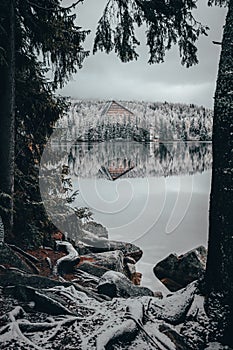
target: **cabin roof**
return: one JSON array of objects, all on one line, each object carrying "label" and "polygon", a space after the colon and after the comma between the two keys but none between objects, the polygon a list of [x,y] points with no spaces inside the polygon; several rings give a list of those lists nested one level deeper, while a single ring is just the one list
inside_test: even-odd
[{"label": "cabin roof", "polygon": [[102,112],[102,115],[108,115],[112,116],[121,115],[127,115],[134,116],[134,113],[132,112],[128,109],[119,103],[114,100],[110,101],[105,105],[105,106]]}]

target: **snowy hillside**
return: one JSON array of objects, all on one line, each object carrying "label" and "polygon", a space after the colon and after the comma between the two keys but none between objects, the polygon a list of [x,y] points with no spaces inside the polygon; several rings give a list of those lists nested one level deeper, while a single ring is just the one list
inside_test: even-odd
[{"label": "snowy hillside", "polygon": [[[62,129],[60,137],[62,140],[83,141],[105,141],[122,138],[127,139],[133,139],[139,141],[149,141],[149,133],[153,133],[153,138],[158,138],[163,141],[168,140],[198,140],[205,141],[211,139],[213,111],[202,106],[198,106],[191,104],[188,105],[179,103],[156,102],[122,101],[117,102],[113,101],[108,102],[101,100],[72,100],[71,107],[69,113],[58,122],[57,127]],[[119,112],[114,115],[106,113],[107,107],[109,103],[115,103],[127,109],[128,113],[122,114]]]}]

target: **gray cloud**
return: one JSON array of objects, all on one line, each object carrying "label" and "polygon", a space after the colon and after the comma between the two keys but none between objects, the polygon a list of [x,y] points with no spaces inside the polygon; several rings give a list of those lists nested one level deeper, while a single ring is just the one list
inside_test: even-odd
[{"label": "gray cloud", "polygon": [[[82,69],[80,70],[60,93],[66,95],[73,97],[82,98],[136,100],[169,101],[191,103],[213,107],[213,100],[220,50],[220,46],[213,45],[212,40],[221,41],[223,23],[224,25],[225,10],[217,7],[209,8],[206,6],[207,0],[199,0],[197,10],[195,10],[195,15],[202,23],[207,24],[210,28],[209,36],[201,38],[198,43],[199,53],[199,64],[188,69],[181,66],[177,48],[173,48],[167,55],[165,63],[157,65],[147,65],[148,56],[147,55],[148,49],[145,45],[145,38],[140,30],[138,34],[141,42],[139,49],[140,57],[138,61],[127,63],[121,63],[119,59],[113,54],[98,53],[87,58]],[[88,38],[85,44],[86,48],[92,50],[93,41],[95,28],[103,10],[106,0],[86,0],[78,9],[78,18],[77,23],[84,28],[92,30],[92,34]],[[63,3],[70,4],[71,0],[67,0]]]}]

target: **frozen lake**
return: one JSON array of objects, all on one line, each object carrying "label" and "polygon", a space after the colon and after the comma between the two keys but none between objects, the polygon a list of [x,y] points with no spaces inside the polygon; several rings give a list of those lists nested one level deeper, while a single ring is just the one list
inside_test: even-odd
[{"label": "frozen lake", "polygon": [[[172,252],[180,254],[199,245],[206,246],[208,229],[208,209],[211,174],[211,144],[197,143],[171,143],[143,145],[135,142],[111,142],[98,144],[81,144],[72,147],[69,151],[73,174],[72,178],[75,189],[80,189],[74,205],[90,207],[95,220],[107,227],[110,239],[131,242],[139,246],[143,251],[143,256],[137,265],[137,270],[143,273],[142,285],[147,286],[155,290],[165,290],[164,286],[154,277],[152,269],[155,264]],[[133,165],[133,169],[114,181],[110,181],[106,174],[100,173],[99,169],[103,166],[107,169],[120,173],[125,166],[126,170],[129,163]]]}]

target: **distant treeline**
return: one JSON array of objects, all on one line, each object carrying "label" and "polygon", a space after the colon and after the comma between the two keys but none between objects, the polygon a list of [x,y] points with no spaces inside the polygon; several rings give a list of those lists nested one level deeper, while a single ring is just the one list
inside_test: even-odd
[{"label": "distant treeline", "polygon": [[63,140],[94,141],[107,141],[113,139],[129,139],[139,141],[148,141],[154,138],[158,138],[163,141],[168,140],[181,140],[185,141],[189,140],[206,141],[210,141],[212,133],[212,123],[213,111],[202,106],[197,106],[193,104],[170,103],[166,102],[162,103],[158,102],[154,103],[148,102],[124,101],[120,101],[121,104],[134,113],[135,117],[123,116],[112,116],[104,115],[103,111],[107,101],[77,100],[73,100],[69,114],[59,121],[58,126],[61,130],[60,138]]}]

